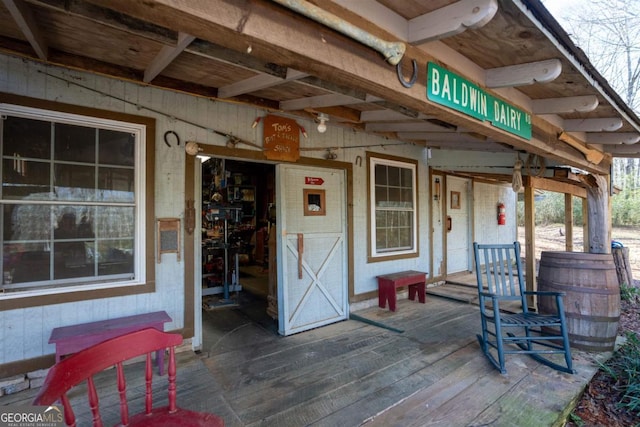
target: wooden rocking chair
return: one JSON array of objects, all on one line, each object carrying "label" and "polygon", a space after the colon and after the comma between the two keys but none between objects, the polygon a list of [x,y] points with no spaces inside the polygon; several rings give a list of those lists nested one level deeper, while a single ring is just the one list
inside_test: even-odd
[{"label": "wooden rocking chair", "polygon": [[[474,243],[474,251],[482,330],[482,335],[477,336],[482,350],[489,360],[502,374],[506,374],[505,361],[505,354],[526,354],[546,365],[563,372],[574,373],[563,305],[563,293],[555,292],[526,292],[521,265],[519,241],[512,244],[482,244]],[[539,314],[528,310],[527,299],[531,294],[541,298],[554,298],[557,310],[555,314]],[[521,311],[513,314],[501,311],[500,303],[514,301],[521,304]],[[557,363],[549,358],[550,354],[563,354],[564,364]],[[497,359],[493,354],[492,350],[497,351]],[[484,264],[484,273],[481,271]]]},{"label": "wooden rocking chair", "polygon": [[[68,426],[76,426],[76,418],[66,393],[74,386],[86,380],[89,405],[91,409],[94,427],[103,425],[99,408],[98,395],[93,376],[111,366],[116,366],[117,385],[120,398],[120,411],[121,419],[118,426],[209,426],[213,427],[224,426],[223,419],[213,414],[196,412],[182,409],[176,406],[176,371],[175,346],[182,343],[182,335],[166,333],[150,328],[117,337],[92,346],[62,360],[51,368],[40,391],[34,401],[34,405],[51,405],[60,400],[63,406],[65,422]],[[123,366],[123,361],[146,354],[144,412],[130,417],[128,408],[125,376]],[[151,353],[169,348],[168,377],[168,406],[152,409],[152,368]]]}]

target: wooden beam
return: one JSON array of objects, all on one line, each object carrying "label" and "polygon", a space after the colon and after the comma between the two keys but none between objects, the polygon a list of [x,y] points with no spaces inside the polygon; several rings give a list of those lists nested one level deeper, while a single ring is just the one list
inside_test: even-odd
[{"label": "wooden beam", "polygon": [[449,141],[464,141],[473,143],[474,142],[485,142],[487,138],[478,138],[477,134],[471,134],[452,132],[398,132],[397,134],[399,138],[403,139],[420,140],[424,140],[436,142]]},{"label": "wooden beam", "polygon": [[288,69],[286,77],[282,78],[268,74],[260,74],[245,80],[239,81],[229,85],[218,88],[218,96],[221,98],[230,98],[238,95],[252,92],[283,84],[287,82],[300,79],[308,76],[308,74],[297,71],[298,70]]},{"label": "wooden beam", "polygon": [[48,56],[48,47],[33,16],[31,9],[21,0],[2,0],[17,25],[40,59],[46,60]]},{"label": "wooden beam", "polygon": [[547,178],[525,176],[523,179],[525,185],[531,185],[536,189],[566,194],[582,198],[586,198],[587,196],[586,190],[583,185],[573,184],[567,182],[563,182]]},{"label": "wooden beam", "polygon": [[573,251],[573,227],[574,223],[573,218],[573,195],[565,193],[564,197],[565,211],[564,223],[565,229],[565,249],[568,253]]},{"label": "wooden beam", "polygon": [[640,154],[640,144],[635,144],[633,145],[623,145],[605,146],[604,150],[608,153],[622,157],[628,156],[631,157],[638,157]]},{"label": "wooden beam", "polygon": [[474,29],[481,28],[493,18],[499,8],[496,0],[462,0],[414,18],[408,21],[408,31],[407,40],[411,43],[415,45],[452,36],[463,32],[468,29]]},{"label": "wooden beam", "polygon": [[354,104],[363,103],[364,100],[341,94],[327,94],[325,95],[320,95],[316,96],[299,98],[280,102],[280,109],[286,111],[299,110],[303,110],[307,108],[318,108]]},{"label": "wooden beam", "polygon": [[640,134],[632,132],[622,132],[618,133],[614,132],[591,132],[586,134],[586,140],[588,143],[599,144],[634,144],[640,141]]},{"label": "wooden beam", "polygon": [[530,85],[534,83],[544,83],[552,81],[558,77],[562,70],[562,65],[559,59],[553,59],[542,61],[488,69],[485,72],[485,86],[490,88],[514,87],[519,86]]},{"label": "wooden beam", "polygon": [[533,114],[551,114],[593,111],[599,104],[597,96],[593,95],[588,95],[586,96],[581,96],[558,98],[536,99],[531,101],[532,109]]},{"label": "wooden beam", "polygon": [[[535,233],[535,188],[531,185],[525,183],[524,192],[524,204],[525,250],[526,259],[525,266],[526,291],[537,291],[536,276],[536,256]],[[534,308],[536,303],[531,296],[527,301]]]},{"label": "wooden beam", "polygon": [[376,122],[391,121],[398,120],[396,121],[404,120],[417,119],[417,115],[415,116],[409,116],[399,112],[391,110],[383,109],[385,110],[375,110],[363,111],[360,115],[360,120],[363,122]]},{"label": "wooden beam", "polygon": [[178,40],[176,46],[164,46],[148,66],[144,73],[143,81],[147,83],[151,81],[161,73],[177,56],[181,54],[184,50],[195,38],[195,37],[183,32],[178,34]]},{"label": "wooden beam", "polygon": [[367,123],[365,126],[365,131],[370,132],[447,132],[454,133],[454,131],[427,121],[415,121],[411,122],[383,122]]},{"label": "wooden beam", "polygon": [[574,119],[564,120],[563,127],[566,132],[610,132],[615,131],[621,128],[623,124],[622,119],[615,117],[610,118],[603,118],[581,119]]}]

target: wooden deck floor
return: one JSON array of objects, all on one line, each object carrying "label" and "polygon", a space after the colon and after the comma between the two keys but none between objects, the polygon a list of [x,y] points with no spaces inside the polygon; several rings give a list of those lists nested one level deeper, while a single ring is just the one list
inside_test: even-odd
[{"label": "wooden deck floor", "polygon": [[[274,322],[262,314],[263,304],[250,300],[243,301],[240,307],[204,312],[206,349],[199,356],[190,351],[179,354],[178,389],[178,405],[186,408],[213,412],[223,417],[227,426],[448,426],[543,426],[560,425],[565,410],[597,370],[594,355],[578,352],[573,354],[577,375],[561,374],[526,357],[510,357],[507,364],[508,374],[502,375],[492,368],[481,353],[475,335],[478,331],[479,317],[475,306],[428,295],[426,305],[400,298],[396,313],[374,307],[355,313],[363,320],[350,320],[288,337],[277,336]],[[106,408],[106,425],[117,423],[117,392],[110,378],[100,381],[102,401]],[[27,403],[33,398],[33,391],[0,397],[0,404]],[[156,380],[155,387],[162,390],[167,377]],[[80,406],[84,421],[80,426],[87,425],[88,412]],[[135,391],[143,384],[129,381]],[[140,398],[133,405],[143,405]]]}]

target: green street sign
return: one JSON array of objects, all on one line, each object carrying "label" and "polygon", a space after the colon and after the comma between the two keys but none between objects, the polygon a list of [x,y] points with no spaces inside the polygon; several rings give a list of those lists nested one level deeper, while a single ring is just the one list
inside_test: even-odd
[{"label": "green street sign", "polygon": [[427,73],[427,99],[483,121],[488,121],[494,126],[526,139],[531,139],[531,118],[530,114],[491,95],[477,85],[457,75],[434,63],[429,62]]}]

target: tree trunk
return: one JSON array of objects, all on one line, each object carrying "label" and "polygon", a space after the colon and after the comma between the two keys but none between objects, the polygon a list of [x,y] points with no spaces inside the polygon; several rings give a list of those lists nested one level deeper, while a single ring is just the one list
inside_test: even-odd
[{"label": "tree trunk", "polygon": [[587,191],[588,223],[588,241],[589,253],[604,254],[610,253],[611,241],[609,202],[609,187],[607,178],[601,175],[589,175],[583,180],[588,184]]}]

